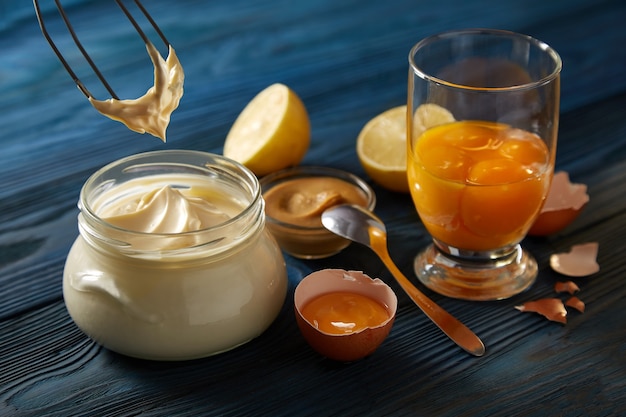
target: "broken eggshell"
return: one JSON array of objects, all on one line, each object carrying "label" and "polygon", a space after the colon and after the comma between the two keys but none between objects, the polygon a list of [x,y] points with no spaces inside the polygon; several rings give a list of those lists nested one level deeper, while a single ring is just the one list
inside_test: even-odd
[{"label": "broken eggshell", "polygon": [[570,182],[568,173],[563,170],[554,174],[549,192],[545,203],[540,213],[528,232],[529,235],[538,236],[546,236],[558,232],[566,227],[576,219],[589,200],[587,192],[587,186],[583,184],[574,184]]},{"label": "broken eggshell", "polygon": [[554,288],[556,293],[562,293],[566,292],[570,294],[574,294],[580,290],[576,283],[572,282],[574,281],[569,281],[561,282],[560,281],[556,283]]},{"label": "broken eggshell", "polygon": [[557,322],[565,324],[567,320],[566,318],[567,312],[563,303],[559,298],[546,298],[527,302],[522,305],[514,307],[521,312],[533,312],[542,315],[548,319]]},{"label": "broken eggshell", "polygon": [[[395,317],[397,306],[397,297],[391,288],[379,279],[373,279],[359,271],[347,271],[340,269],[325,269],[314,272],[303,279],[295,289],[294,300],[297,323],[305,339],[313,349],[324,356],[337,361],[349,362],[358,360],[372,354],[387,337],[392,327]],[[385,307],[388,313],[388,318],[377,326],[369,327],[357,332],[342,334],[331,334],[322,331],[304,317],[301,312],[308,303],[321,295],[335,292],[345,292],[363,295],[378,302]]]},{"label": "broken eggshell", "polygon": [[550,265],[553,270],[567,276],[580,277],[591,275],[599,271],[599,266],[596,260],[599,246],[597,242],[592,242],[573,246],[568,253],[560,253],[551,255],[550,260]]},{"label": "broken eggshell", "polygon": [[573,308],[579,311],[580,313],[584,313],[585,309],[585,303],[577,297],[575,296],[571,296],[565,303],[566,306]]}]

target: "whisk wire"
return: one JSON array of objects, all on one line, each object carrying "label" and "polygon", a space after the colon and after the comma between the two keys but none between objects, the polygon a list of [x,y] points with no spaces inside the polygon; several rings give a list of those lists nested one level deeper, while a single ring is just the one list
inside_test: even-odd
[{"label": "whisk wire", "polygon": [[[38,0],[33,0],[35,10],[39,25],[43,35],[64,67],[82,93],[88,98],[94,97],[91,93],[78,77],[62,54],[50,35],[45,24]],[[59,0],[55,0],[56,6],[64,22],[66,27],[79,50],[105,88],[114,100],[119,98],[97,66],[81,43],[64,9]],[[155,30],[167,48],[170,45],[160,28],[139,0],[134,0],[135,3]],[[150,43],[148,38],[128,9],[120,0],[115,0],[142,39],[146,44]]]},{"label": "whisk wire", "polygon": [[[166,46],[167,48],[170,44],[166,38],[158,25],[139,0],[134,0],[135,3],[150,23]],[[144,43],[150,43],[147,37],[135,19],[122,2],[121,0],[116,0],[116,2],[125,14],[131,23],[135,28],[144,41]]]}]

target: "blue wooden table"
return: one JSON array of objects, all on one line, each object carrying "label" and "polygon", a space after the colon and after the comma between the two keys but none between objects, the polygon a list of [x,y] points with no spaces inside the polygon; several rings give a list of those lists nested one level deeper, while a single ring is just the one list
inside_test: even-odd
[{"label": "blue wooden table", "polygon": [[[147,416],[328,415],[421,416],[626,416],[626,3],[622,0],[512,0],[366,1],[212,0],[144,0],[179,55],[186,71],[185,95],[169,126],[167,143],[132,132],[98,114],[75,87],[40,34],[31,3],[0,0],[0,352],[0,416],[142,415]],[[225,136],[237,115],[254,95],[275,81],[287,84],[301,96],[312,118],[312,145],[303,163],[341,168],[366,178],[355,153],[355,138],[365,123],[378,113],[406,102],[407,52],[420,39],[437,31],[467,27],[492,27],[528,33],[552,45],[563,56],[562,109],[556,169],[568,171],[573,181],[589,185],[590,203],[572,226],[550,238],[529,238],[524,242],[540,263],[539,278],[530,290],[507,301],[478,303],[450,299],[425,291],[483,338],[488,350],[484,358],[471,357],[449,341],[409,300],[369,249],[355,244],[340,254],[320,261],[287,260],[289,283],[288,297],[276,322],[258,339],[225,354],[191,362],[165,363],[129,359],[102,348],[78,331],[64,307],[61,282],[65,257],[77,233],[76,204],[81,186],[91,173],[115,159],[142,151],[181,148],[221,153]],[[399,296],[398,316],[390,336],[373,356],[351,364],[337,364],[314,353],[299,334],[293,314],[293,289],[305,274],[328,267],[363,270],[388,282]],[[65,5],[81,37],[121,97],[138,97],[150,86],[152,67],[141,41],[112,1],[66,0]],[[600,273],[576,281],[588,309],[582,314],[570,313],[566,326],[516,310],[515,304],[554,295],[553,284],[560,276],[548,268],[549,255],[589,241],[598,241]],[[388,224],[391,255],[405,274],[412,277],[412,257],[430,241],[407,195],[395,194],[374,185],[378,197],[377,214]],[[80,62],[50,2],[43,1],[50,29],[96,97],[107,98],[88,68]]]}]

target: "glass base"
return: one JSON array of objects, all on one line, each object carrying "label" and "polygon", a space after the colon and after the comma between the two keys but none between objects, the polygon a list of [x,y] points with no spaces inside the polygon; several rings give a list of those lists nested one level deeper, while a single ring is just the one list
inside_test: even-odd
[{"label": "glass base", "polygon": [[505,253],[501,252],[495,256],[455,256],[432,244],[416,256],[414,263],[415,274],[422,283],[432,290],[440,294],[454,298],[480,301],[505,299],[524,291],[532,285],[537,277],[538,269],[536,260],[518,244]]}]

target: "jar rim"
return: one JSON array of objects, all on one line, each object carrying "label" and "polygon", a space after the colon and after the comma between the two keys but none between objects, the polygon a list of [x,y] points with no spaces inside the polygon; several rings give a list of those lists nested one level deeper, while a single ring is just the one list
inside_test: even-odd
[{"label": "jar rim", "polygon": [[[256,208],[262,195],[258,179],[250,170],[240,163],[224,156],[208,152],[176,149],[178,150],[162,150],[143,152],[124,157],[105,165],[93,173],[86,181],[81,189],[78,204],[80,211],[86,214],[89,220],[103,227],[134,236],[166,237],[178,237],[191,236],[217,230],[228,227],[246,217]],[[158,166],[158,165],[182,168],[187,167],[198,173],[202,173],[216,177],[227,174],[238,178],[237,185],[241,186],[243,190],[250,193],[250,199],[240,212],[221,223],[197,230],[170,233],[156,232],[146,232],[127,229],[110,223],[100,217],[96,212],[88,200],[98,188],[107,187],[106,181],[102,179],[109,173],[118,169],[120,173],[127,173],[134,169],[142,170],[150,166]],[[221,169],[216,173],[215,168]]]}]

